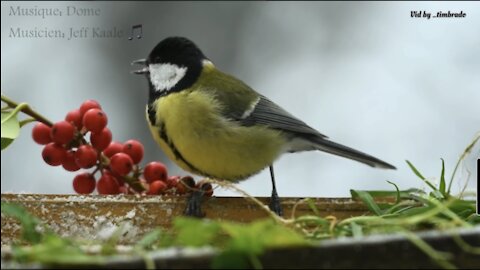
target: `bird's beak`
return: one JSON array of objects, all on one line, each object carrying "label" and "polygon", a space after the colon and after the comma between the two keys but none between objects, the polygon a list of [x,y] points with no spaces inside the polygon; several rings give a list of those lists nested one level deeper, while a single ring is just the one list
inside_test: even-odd
[{"label": "bird's beak", "polygon": [[132,62],[131,65],[140,65],[145,66],[142,69],[131,71],[131,73],[136,74],[147,74],[149,73],[149,69],[147,65],[147,60],[145,59],[139,59]]}]

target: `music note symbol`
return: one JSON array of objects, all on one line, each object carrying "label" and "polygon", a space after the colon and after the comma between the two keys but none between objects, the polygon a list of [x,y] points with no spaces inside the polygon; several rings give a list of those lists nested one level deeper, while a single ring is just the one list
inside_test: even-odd
[{"label": "music note symbol", "polygon": [[130,37],[128,37],[128,40],[132,40],[134,35],[135,30],[138,29],[139,29],[139,35],[137,35],[138,40],[139,39],[142,38],[142,33],[143,31],[142,24],[136,24],[138,25],[133,25],[132,28]]}]

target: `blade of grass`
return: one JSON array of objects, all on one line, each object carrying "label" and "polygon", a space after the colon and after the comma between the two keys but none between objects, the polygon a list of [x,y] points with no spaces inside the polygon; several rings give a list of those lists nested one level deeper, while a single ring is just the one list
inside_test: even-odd
[{"label": "blade of grass", "polygon": [[446,192],[445,174],[445,167],[444,160],[442,157],[442,168],[440,177],[440,181],[439,190],[445,199],[446,197],[447,199],[448,195]]},{"label": "blade of grass", "polygon": [[439,190],[425,178],[416,168],[410,161],[406,160],[407,163],[413,172],[422,180],[433,190],[436,191]]},{"label": "blade of grass", "polygon": [[385,211],[385,214],[400,214],[405,211],[414,207],[416,206],[410,201],[401,201],[401,202],[392,206],[392,207]]},{"label": "blade of grass", "polygon": [[468,243],[463,239],[461,237],[459,234],[454,234],[453,233],[452,238],[455,242],[463,251],[474,254],[479,255],[480,255],[480,247],[473,246]]},{"label": "blade of grass", "polygon": [[373,198],[368,192],[359,190],[350,190],[351,194],[356,194],[356,196],[362,200],[366,205],[369,209],[371,211],[378,216],[382,215],[383,213],[379,206],[376,204]]},{"label": "blade of grass", "polygon": [[449,194],[450,194],[453,181],[455,175],[460,164],[471,151],[477,142],[479,139],[480,141],[480,131],[474,138],[472,142],[468,145],[458,160],[451,176],[448,187],[447,192]]},{"label": "blade of grass", "polygon": [[315,215],[320,216],[320,213],[318,209],[311,198],[307,198],[307,200],[306,201],[311,210],[313,211]]},{"label": "blade of grass", "polygon": [[354,222],[353,222],[349,225],[351,226],[352,234],[353,237],[362,237],[363,235],[363,231],[362,226],[359,225]]},{"label": "blade of grass", "polygon": [[395,183],[388,181],[386,181],[395,187],[396,191],[396,200],[395,204],[401,203],[400,202],[401,198],[400,197],[400,191],[398,187]]},{"label": "blade of grass", "polygon": [[417,176],[423,180],[427,180],[426,179],[416,168],[409,160],[406,160],[407,163],[411,169]]},{"label": "blade of grass", "polygon": [[327,220],[318,216],[310,215],[305,215],[295,219],[293,222],[296,223],[305,223],[317,225],[329,226],[330,224],[331,223]]},{"label": "blade of grass", "polygon": [[[379,190],[365,190],[365,192],[368,192],[371,196],[375,198],[390,197],[394,197],[397,195],[397,191]],[[400,197],[405,197],[409,195],[411,193],[418,193],[422,194],[426,192],[419,189],[413,188],[409,188],[411,189],[403,190],[398,191],[400,192]],[[358,199],[358,195],[350,193],[352,194],[351,195],[352,199]]]},{"label": "blade of grass", "polygon": [[402,233],[410,240],[412,244],[413,244],[427,255],[436,263],[441,267],[445,269],[458,269],[453,264],[448,261],[452,258],[452,254],[447,252],[439,251],[436,250],[431,246],[419,237],[413,233],[408,231],[403,231]]}]

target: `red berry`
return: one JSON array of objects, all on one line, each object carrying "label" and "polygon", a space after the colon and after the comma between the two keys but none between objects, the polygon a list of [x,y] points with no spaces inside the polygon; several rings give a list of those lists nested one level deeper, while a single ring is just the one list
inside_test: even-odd
[{"label": "red berry", "polygon": [[113,156],[114,154],[122,152],[123,146],[121,143],[113,141],[109,145],[103,152],[105,156],[109,158]]},{"label": "red berry", "polygon": [[43,123],[39,122],[33,127],[32,132],[32,137],[35,142],[41,145],[45,145],[51,142],[52,142],[52,140],[50,136],[51,131],[51,127],[50,127]]},{"label": "red berry", "polygon": [[132,169],[133,167],[133,162],[131,158],[127,154],[123,153],[118,153],[114,155],[113,155],[110,160],[110,167],[113,172],[121,176],[127,175]]},{"label": "red berry", "polygon": [[157,195],[162,193],[167,190],[167,185],[165,182],[158,180],[157,180],[150,183],[149,188],[147,194],[150,195]]},{"label": "red berry", "polygon": [[183,176],[178,182],[176,187],[178,195],[179,194],[183,194],[191,192],[194,187],[195,189],[195,182],[192,176]]},{"label": "red berry", "polygon": [[93,192],[95,188],[96,182],[95,178],[89,173],[81,173],[83,174],[79,174],[74,178],[73,183],[73,187],[75,191],[79,194],[89,194]]},{"label": "red berry", "polygon": [[208,182],[204,181],[201,181],[196,184],[196,188],[202,190],[204,192],[203,195],[203,196],[207,197],[211,197],[213,194],[213,189],[212,185]]},{"label": "red berry", "polygon": [[67,151],[64,159],[62,163],[63,168],[68,171],[76,171],[80,169],[75,160],[75,151]]},{"label": "red berry", "polygon": [[172,188],[177,186],[178,184],[179,179],[180,181],[180,176],[169,176],[166,181],[167,184],[169,188]]},{"label": "red berry", "polygon": [[58,166],[62,164],[66,155],[66,150],[61,146],[52,142],[52,143],[47,144],[44,148],[42,152],[42,156],[45,162],[50,165],[53,166]]},{"label": "red berry", "polygon": [[106,174],[111,176],[117,180],[117,182],[120,186],[124,186],[125,184],[125,182],[123,178],[119,175],[115,173],[110,170],[106,169],[104,169],[103,172],[104,176]]},{"label": "red berry", "polygon": [[53,142],[60,144],[66,144],[72,141],[74,137],[75,133],[75,127],[70,123],[66,121],[61,121],[54,124],[51,129],[51,137]]},{"label": "red berry", "polygon": [[132,194],[132,191],[130,190],[131,189],[125,186],[119,186],[119,193],[126,194]]},{"label": "red berry", "polygon": [[107,116],[106,115],[102,110],[98,109],[94,108],[96,109],[91,109],[89,110],[84,114],[82,123],[85,128],[93,133],[97,133],[102,131],[106,126],[108,122]]},{"label": "red berry", "polygon": [[119,187],[120,187],[116,179],[112,176],[108,174],[104,174],[99,180],[97,184],[97,190],[99,194],[117,194],[120,192]]},{"label": "red berry", "polygon": [[107,148],[110,144],[112,140],[112,135],[111,131],[107,128],[104,128],[103,130],[97,133],[91,133],[90,137],[90,141],[93,147],[94,147],[98,150],[101,151]]},{"label": "red berry", "polygon": [[85,100],[81,105],[79,109],[80,115],[82,118],[84,115],[88,110],[96,108],[97,109],[101,109],[101,107],[99,103],[97,101],[93,100]]},{"label": "red berry", "polygon": [[77,165],[81,168],[85,168],[85,169],[93,167],[96,164],[97,160],[97,152],[92,146],[88,145],[81,145],[77,150],[75,154],[75,161]]},{"label": "red berry", "polygon": [[144,174],[144,178],[150,183],[154,181],[155,180],[159,180],[166,181],[167,179],[167,169],[165,165],[163,163],[159,162],[150,162],[145,166],[143,174]]},{"label": "red berry", "polygon": [[79,130],[82,128],[82,116],[79,109],[69,111],[65,118],[65,120],[73,125]]},{"label": "red berry", "polygon": [[124,143],[123,149],[122,151],[130,156],[135,164],[137,164],[142,160],[144,153],[144,148],[142,144],[139,141],[135,140],[129,140]]}]

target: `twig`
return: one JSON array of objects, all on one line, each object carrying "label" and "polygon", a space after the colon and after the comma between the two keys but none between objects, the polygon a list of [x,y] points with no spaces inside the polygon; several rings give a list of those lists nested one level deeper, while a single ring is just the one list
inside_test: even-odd
[{"label": "twig", "polygon": [[27,103],[21,103],[19,104],[13,101],[2,94],[1,96],[1,100],[5,103],[11,108],[15,110],[17,108],[24,113],[30,116],[36,120],[50,126],[54,124],[43,116],[32,109],[30,107]]}]

